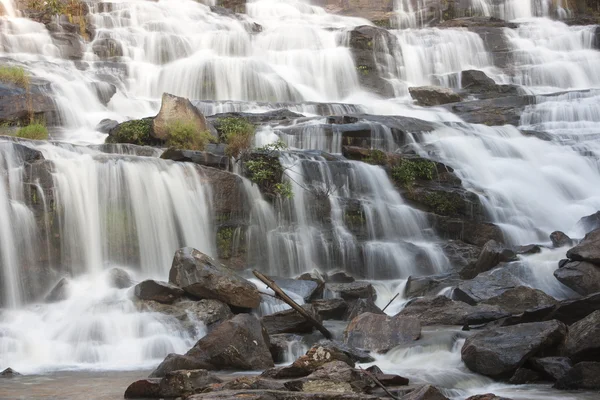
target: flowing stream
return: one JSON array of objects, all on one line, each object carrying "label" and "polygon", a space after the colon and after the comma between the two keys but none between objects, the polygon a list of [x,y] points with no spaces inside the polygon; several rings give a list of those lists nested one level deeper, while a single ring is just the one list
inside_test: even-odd
[{"label": "flowing stream", "polygon": [[[376,42],[378,69],[393,88],[395,98],[385,99],[364,89],[347,38],[353,27],[372,24],[365,19],[333,15],[305,0],[248,0],[245,13],[234,17],[217,11],[215,1],[162,0],[87,1],[95,39],[81,44],[82,60],[72,61],[67,47],[57,45],[44,25],[23,17],[12,0],[0,0],[0,61],[24,66],[35,79],[48,82],[60,117],[60,127],[51,131],[53,142],[17,142],[2,136],[0,145],[0,370],[10,366],[25,375],[70,370],[139,370],[152,368],[170,352],[185,353],[206,331],[200,324],[194,331],[183,328],[179,320],[155,312],[141,312],[130,291],[112,286],[110,270],[117,267],[126,270],[136,282],[149,278],[166,280],[175,249],[190,245],[209,255],[216,256],[214,176],[202,166],[160,160],[160,149],[141,155],[118,146],[110,151],[98,146],[107,137],[94,128],[104,118],[123,121],[157,114],[163,92],[190,98],[206,116],[229,111],[260,112],[284,108],[312,117],[281,126],[263,126],[254,137],[257,148],[281,140],[290,147],[281,157],[294,197],[272,206],[254,185],[240,177],[240,191],[248,206],[247,265],[274,275],[294,277],[304,272],[342,270],[373,281],[381,307],[403,288],[409,276],[437,275],[451,269],[425,213],[410,206],[394,187],[383,168],[342,157],[342,133],[326,131],[326,116],[350,113],[407,116],[429,121],[435,128],[427,134],[411,135],[409,146],[416,154],[429,155],[453,168],[466,189],[479,196],[489,220],[500,226],[510,245],[549,244],[548,233],[559,229],[574,237],[583,237],[577,220],[600,209],[600,52],[594,49],[594,26],[568,26],[558,19],[572,15],[564,1],[526,0],[470,0],[470,15],[489,16],[519,21],[519,27],[503,31],[513,61],[510,69],[499,68],[480,35],[465,29],[431,28],[429,1],[394,0],[393,45]],[[592,399],[586,394],[559,393],[542,386],[515,387],[496,383],[466,370],[459,357],[465,334],[450,328],[431,328],[417,346],[396,349],[376,361],[382,369],[439,385],[454,399],[487,391],[513,398]],[[461,70],[482,70],[498,83],[514,84],[537,100],[520,115],[520,127],[471,125],[443,108],[426,109],[413,105],[407,88],[426,84],[461,89]],[[551,275],[564,248],[520,259],[530,285],[562,299],[572,294]],[[388,127],[365,119],[372,132],[371,147],[391,152],[401,149]],[[42,303],[49,283],[67,276],[68,296],[57,303]],[[107,43],[119,61],[101,60],[96,46]],[[24,168],[24,160],[36,153],[46,160],[39,169]],[[117,91],[106,105],[101,98],[111,84]],[[398,312],[408,299],[399,299],[387,312]]]}]

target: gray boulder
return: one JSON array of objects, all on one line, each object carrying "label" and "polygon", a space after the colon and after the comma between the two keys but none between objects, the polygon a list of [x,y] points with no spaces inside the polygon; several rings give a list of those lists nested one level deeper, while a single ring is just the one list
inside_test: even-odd
[{"label": "gray boulder", "polygon": [[600,265],[596,265],[586,261],[571,261],[554,271],[554,276],[563,284],[581,295],[589,295],[600,291]]},{"label": "gray boulder", "polygon": [[533,358],[528,361],[528,363],[532,369],[540,373],[544,377],[553,381],[558,380],[564,376],[568,370],[572,368],[572,363],[570,359],[566,357],[544,357],[542,358]]},{"label": "gray boulder", "polygon": [[436,106],[444,104],[460,102],[462,100],[461,96],[450,89],[442,87],[432,86],[422,86],[420,87],[410,87],[409,92],[412,98],[421,106]]},{"label": "gray boulder", "polygon": [[582,361],[600,361],[600,311],[595,311],[583,319],[570,326],[565,345],[565,354],[575,362]]},{"label": "gray boulder", "polygon": [[600,229],[600,211],[599,211],[591,215],[583,217],[577,222],[577,227],[584,231],[586,234],[590,232],[595,230]]},{"label": "gray boulder", "polygon": [[531,288],[524,286],[520,286],[506,290],[497,296],[487,299],[480,303],[489,305],[496,306],[501,310],[507,313],[514,314],[519,314],[524,312],[527,310],[554,305],[558,303],[557,300],[540,290]]},{"label": "gray boulder", "polygon": [[326,283],[325,288],[330,291],[336,294],[343,299],[347,301],[355,300],[361,298],[371,298],[375,299],[376,295],[375,291],[373,287],[369,282],[361,281],[354,281],[356,282],[340,283]]},{"label": "gray boulder", "polygon": [[116,288],[120,289],[124,289],[133,286],[134,283],[130,276],[128,272],[120,268],[111,268],[108,273],[108,282],[110,286]]},{"label": "gray boulder", "polygon": [[336,299],[330,299],[316,300],[310,303],[315,309],[319,315],[323,320],[343,320],[348,310],[348,303],[342,299],[338,298]]},{"label": "gray boulder", "polygon": [[443,395],[437,388],[431,385],[424,385],[417,388],[401,398],[401,400],[448,400],[448,398]]},{"label": "gray boulder", "polygon": [[580,243],[567,252],[567,257],[572,260],[577,261],[585,261],[600,266],[600,229],[588,233]]},{"label": "gray boulder", "polygon": [[153,126],[152,133],[153,137],[162,140],[168,140],[170,136],[170,127],[175,123],[184,123],[193,125],[196,134],[207,131],[216,134],[216,130],[210,124],[202,113],[195,107],[191,103],[188,99],[164,93],[162,97],[162,101],[161,108],[158,114],[153,120]]},{"label": "gray boulder", "polygon": [[574,366],[561,378],[557,381],[554,387],[558,389],[565,390],[583,389],[590,390],[596,390],[600,389],[600,362],[581,362]]},{"label": "gray boulder", "polygon": [[150,300],[166,304],[170,304],[182,297],[185,292],[180,288],[174,285],[164,282],[152,280],[147,280],[137,284],[134,288],[134,292],[135,296],[142,300]]},{"label": "gray boulder", "polygon": [[[269,334],[292,333],[309,333],[313,331],[314,326],[295,310],[290,309],[261,317],[261,321]],[[312,305],[306,304],[301,306],[306,312],[313,316],[316,320],[320,320],[319,315]]]},{"label": "gray boulder", "polygon": [[410,317],[397,316],[391,317],[384,315],[369,313],[363,313],[350,322],[344,333],[344,342],[350,346],[358,348],[380,352],[385,352],[399,345],[413,342],[419,339],[421,335],[421,325],[418,319]]},{"label": "gray boulder", "polygon": [[491,270],[502,262],[508,262],[516,260],[516,253],[511,249],[505,247],[494,240],[489,240],[484,246],[476,262],[467,266],[460,271],[461,278],[466,279],[471,279],[483,272]]},{"label": "gray boulder", "polygon": [[508,379],[530,358],[543,351],[555,348],[563,341],[566,335],[566,326],[558,321],[528,323],[506,327],[487,329],[477,333],[467,339],[461,350],[461,357],[466,366],[473,371],[497,379]]},{"label": "gray boulder", "polygon": [[246,308],[256,308],[260,303],[260,295],[256,287],[248,281],[238,276],[232,271],[222,265],[218,264],[215,260],[195,249],[187,247],[177,250],[169,275],[169,282],[179,287],[192,296],[199,298],[220,300],[232,306]]},{"label": "gray boulder", "polygon": [[550,238],[553,245],[556,248],[567,246],[572,246],[573,244],[573,240],[567,235],[563,232],[560,231],[556,231],[551,233]]}]

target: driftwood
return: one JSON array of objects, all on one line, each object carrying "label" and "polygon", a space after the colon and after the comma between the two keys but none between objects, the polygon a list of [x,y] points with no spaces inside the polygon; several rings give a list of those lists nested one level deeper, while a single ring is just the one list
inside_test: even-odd
[{"label": "driftwood", "polygon": [[386,312],[385,311],[391,304],[399,295],[401,293],[399,293],[395,295],[387,304],[382,310],[382,312]]},{"label": "driftwood", "polygon": [[292,307],[296,311],[300,314],[310,323],[316,328],[328,339],[332,339],[332,335],[324,326],[305,310],[293,300],[272,280],[258,271],[254,270],[253,273],[255,276],[273,290],[279,299],[283,301]]},{"label": "driftwood", "polygon": [[390,392],[379,380],[375,375],[366,370],[359,366],[360,370],[366,375],[383,390],[387,394],[392,398],[396,400],[399,400],[399,398]]}]

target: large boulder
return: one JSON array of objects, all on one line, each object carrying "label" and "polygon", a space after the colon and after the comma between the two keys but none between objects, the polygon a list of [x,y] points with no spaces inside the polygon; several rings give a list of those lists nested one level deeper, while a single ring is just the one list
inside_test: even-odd
[{"label": "large boulder", "polygon": [[567,235],[563,232],[559,231],[555,231],[550,234],[550,237],[553,247],[557,248],[567,246],[572,246],[573,244],[573,240]]},{"label": "large boulder", "polygon": [[201,370],[180,370],[167,373],[164,378],[160,381],[159,388],[160,397],[173,398],[183,397],[195,393],[201,392],[208,387],[214,384],[223,382],[223,381],[206,370],[199,369]]},{"label": "large boulder", "polygon": [[461,83],[463,90],[482,99],[491,98],[496,98],[504,96],[514,96],[519,94],[519,90],[517,85],[506,85],[498,84],[492,79],[486,75],[483,71],[475,70],[467,70],[461,72]]},{"label": "large boulder", "polygon": [[183,296],[185,292],[180,288],[174,285],[164,282],[152,280],[146,280],[134,286],[134,292],[135,296],[142,300],[150,300],[166,304],[170,304]]},{"label": "large boulder", "polygon": [[120,268],[111,268],[108,273],[108,282],[110,286],[115,288],[122,289],[127,288],[133,286],[134,282],[128,272]]},{"label": "large boulder", "polygon": [[582,295],[589,295],[600,291],[600,265],[596,265],[586,261],[572,261],[564,264],[558,269],[554,271],[554,276],[562,283],[576,292]]},{"label": "large boulder", "polygon": [[585,261],[600,266],[600,229],[588,233],[580,243],[567,252],[567,257],[572,260],[577,261]]},{"label": "large boulder", "polygon": [[527,310],[534,309],[541,307],[551,306],[557,304],[557,300],[540,290],[531,288],[524,286],[519,286],[514,288],[510,288],[498,295],[487,299],[480,303],[493,306],[497,306],[501,311],[512,314],[520,314]]},{"label": "large boulder", "polygon": [[361,371],[353,368],[343,361],[333,361],[323,365],[306,377],[286,382],[285,385],[288,390],[300,392],[328,392],[363,393],[373,388],[375,383]]},{"label": "large boulder", "polygon": [[522,280],[508,268],[498,268],[481,274],[473,279],[460,283],[452,293],[452,298],[473,305],[500,295],[511,288],[522,286]]},{"label": "large boulder", "polygon": [[362,281],[353,281],[355,282],[343,283],[326,283],[325,288],[336,295],[347,301],[352,301],[361,298],[369,298],[376,299],[376,294],[375,290],[372,285],[368,282]]},{"label": "large boulder", "polygon": [[494,240],[489,240],[484,246],[476,262],[462,269],[460,273],[461,278],[466,279],[471,279],[483,272],[489,271],[502,262],[508,262],[516,260],[516,255],[513,250],[505,247]]},{"label": "large boulder", "polygon": [[453,273],[448,274],[438,275],[433,275],[422,277],[417,277],[409,276],[405,288],[404,294],[405,298],[411,298],[425,296],[435,296],[444,289],[453,287],[457,285],[462,281],[457,274]]},{"label": "large boulder", "polygon": [[490,305],[482,305],[472,306],[463,302],[458,301],[454,301],[444,296],[439,296],[435,297],[426,297],[417,299],[409,303],[397,316],[418,318],[422,325],[476,325],[500,319],[509,316],[498,307]]},{"label": "large boulder", "polygon": [[[587,234],[595,230],[600,229],[600,211],[599,211],[591,215],[583,217],[577,222],[577,227]],[[600,29],[597,30],[600,32]]]},{"label": "large boulder", "polygon": [[[203,365],[192,369],[223,370],[260,370],[274,366],[270,350],[270,340],[265,328],[255,316],[247,314],[240,314],[222,323],[195,344],[185,355],[185,360],[194,365]],[[174,361],[181,361],[181,358],[171,356],[158,366],[152,376],[160,376],[177,369]]]},{"label": "large boulder", "polygon": [[412,98],[421,106],[434,106],[462,101],[461,96],[450,89],[441,87],[431,86],[422,86],[420,87],[410,87],[409,92]]},{"label": "large boulder", "polygon": [[363,313],[350,322],[344,333],[344,342],[350,346],[380,352],[385,352],[399,345],[413,342],[419,339],[421,335],[421,325],[418,319],[410,317],[399,316],[389,317],[384,315],[369,313]]},{"label": "large boulder", "polygon": [[530,358],[542,352],[556,348],[564,339],[566,335],[566,325],[554,320],[545,322],[529,323],[506,327],[487,329],[477,333],[467,339],[461,350],[462,360],[469,369],[475,372],[498,379],[508,379]]},{"label": "large boulder", "polygon": [[124,394],[124,399],[143,399],[160,398],[160,386],[161,378],[149,378],[147,379],[141,379],[134,382],[128,386]]},{"label": "large boulder", "polygon": [[[295,309],[291,309],[272,314],[262,317],[261,321],[269,334],[292,333],[311,333],[315,327],[309,322],[299,313]],[[307,313],[313,316],[316,320],[320,320],[319,315],[312,305],[306,304],[301,306]]]},{"label": "large boulder", "polygon": [[570,326],[565,345],[565,352],[574,362],[583,361],[600,361],[600,311],[595,311],[583,319]]},{"label": "large boulder", "polygon": [[253,284],[237,275],[223,265],[217,264],[215,260],[195,249],[187,247],[177,250],[169,275],[169,282],[181,288],[190,295],[200,298],[220,300],[232,306],[246,308],[256,308],[260,303],[260,295],[257,289]]},{"label": "large boulder", "polygon": [[54,100],[52,94],[52,88],[50,82],[36,78],[30,77],[28,88],[10,83],[0,82],[0,124],[15,125],[28,125],[31,119],[44,121],[49,126],[60,124],[60,113]]},{"label": "large boulder", "polygon": [[316,300],[310,303],[315,309],[319,315],[323,320],[343,320],[348,310],[348,303],[344,300],[340,298],[333,299],[328,299]]},{"label": "large boulder", "polygon": [[529,366],[534,370],[541,374],[545,378],[555,381],[563,377],[568,370],[572,368],[572,363],[570,359],[566,357],[545,357],[541,358],[533,358],[528,361]]},{"label": "large boulder", "polygon": [[558,380],[554,386],[555,388],[563,390],[583,389],[590,390],[596,390],[600,389],[600,362],[582,362],[577,364],[566,373],[563,377]]},{"label": "large boulder", "polygon": [[197,134],[208,131],[212,133],[214,129],[208,122],[202,113],[187,99],[164,93],[162,97],[162,103],[160,111],[153,121],[153,126],[152,133],[155,138],[165,141],[169,139],[170,135],[170,130],[173,124],[180,123],[190,124],[194,126],[194,130]]},{"label": "large boulder", "polygon": [[271,277],[276,284],[289,295],[291,293],[298,295],[303,298],[304,302],[308,302],[317,294],[317,290],[320,284],[312,280],[294,279],[276,277]]},{"label": "large boulder", "polygon": [[375,303],[372,298],[362,298],[356,300],[349,305],[348,311],[344,319],[350,321],[360,315],[364,313],[385,314]]},{"label": "large boulder", "polygon": [[[214,328],[220,323],[232,317],[233,313],[228,305],[217,300],[203,299],[198,301],[186,300],[181,300],[177,301],[172,304],[165,304],[150,300],[141,301],[135,302],[140,311],[151,312],[157,312],[174,317],[180,321],[183,327],[193,334],[197,334],[201,327],[199,323],[203,324],[210,330]],[[186,368],[189,369],[197,369],[195,368]]]}]

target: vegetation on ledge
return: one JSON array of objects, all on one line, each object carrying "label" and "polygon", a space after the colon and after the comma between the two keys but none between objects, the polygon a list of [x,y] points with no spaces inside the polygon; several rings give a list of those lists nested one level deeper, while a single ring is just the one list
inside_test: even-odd
[{"label": "vegetation on ledge", "polygon": [[127,121],[120,124],[114,129],[110,133],[105,143],[126,143],[138,145],[153,145],[157,144],[157,140],[152,137],[152,125],[153,117],[143,119]]},{"label": "vegetation on ledge", "polygon": [[278,142],[256,149],[256,153],[250,154],[244,164],[247,173],[247,177],[253,182],[257,184],[262,192],[272,197],[291,198],[293,194],[291,183],[287,181],[283,181],[284,170],[276,155],[272,154],[286,148],[284,142]]},{"label": "vegetation on ledge", "polygon": [[436,172],[436,164],[431,161],[423,159],[408,159],[404,158],[404,159],[399,160],[398,164],[392,167],[391,174],[394,181],[399,185],[409,190],[411,190],[414,184],[417,179],[426,180],[433,180]]},{"label": "vegetation on ledge", "polygon": [[243,118],[235,117],[227,117],[218,119],[219,127],[221,134],[221,140],[226,144],[225,153],[229,156],[238,159],[251,148],[255,130],[254,126]]},{"label": "vegetation on ledge", "polygon": [[0,82],[13,84],[22,88],[26,90],[29,86],[29,76],[27,72],[21,67],[17,66],[0,66]]},{"label": "vegetation on ledge", "polygon": [[38,140],[48,140],[49,136],[48,131],[45,125],[40,123],[33,123],[29,125],[21,128],[17,130],[16,137],[25,139]]},{"label": "vegetation on ledge", "polygon": [[168,139],[166,143],[167,147],[172,148],[188,150],[193,150],[204,151],[208,143],[214,141],[212,134],[208,131],[197,132],[194,123],[177,121],[168,125],[167,129],[168,131]]}]

